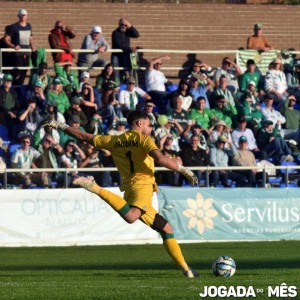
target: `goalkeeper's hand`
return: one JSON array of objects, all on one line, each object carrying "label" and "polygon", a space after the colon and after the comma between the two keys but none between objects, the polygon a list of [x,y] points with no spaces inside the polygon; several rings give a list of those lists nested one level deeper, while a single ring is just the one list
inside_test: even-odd
[{"label": "goalkeeper's hand", "polygon": [[62,122],[51,119],[50,119],[48,120],[47,120],[45,124],[41,127],[49,126],[56,129],[60,129],[64,131],[65,129],[69,127],[70,126]]},{"label": "goalkeeper's hand", "polygon": [[194,173],[192,171],[185,167],[180,164],[178,164],[179,170],[178,168],[178,172],[185,176],[188,180],[192,186],[197,185],[198,185],[198,179]]}]

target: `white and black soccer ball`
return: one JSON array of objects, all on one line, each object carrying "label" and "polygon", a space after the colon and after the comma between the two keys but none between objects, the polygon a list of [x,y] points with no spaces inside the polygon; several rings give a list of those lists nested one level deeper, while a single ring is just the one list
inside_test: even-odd
[{"label": "white and black soccer ball", "polygon": [[231,257],[227,256],[219,256],[213,261],[212,265],[212,269],[215,276],[226,277],[230,277],[234,275],[236,270],[236,264],[234,260]]}]

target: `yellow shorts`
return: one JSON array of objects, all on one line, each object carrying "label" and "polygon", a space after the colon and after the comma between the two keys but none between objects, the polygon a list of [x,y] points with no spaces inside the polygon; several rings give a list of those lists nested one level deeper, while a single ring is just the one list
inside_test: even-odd
[{"label": "yellow shorts", "polygon": [[126,189],[124,193],[124,198],[129,205],[139,208],[145,212],[141,218],[143,222],[149,226],[153,224],[155,217],[155,215],[159,213],[153,208],[152,204],[152,200],[153,192],[158,191],[156,184],[154,183],[145,182],[141,177],[141,174],[137,180],[132,180],[130,184]]}]

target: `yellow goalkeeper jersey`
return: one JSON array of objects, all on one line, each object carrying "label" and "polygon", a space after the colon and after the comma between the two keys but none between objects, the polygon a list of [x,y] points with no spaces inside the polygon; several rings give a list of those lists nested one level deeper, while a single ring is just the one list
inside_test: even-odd
[{"label": "yellow goalkeeper jersey", "polygon": [[[155,183],[154,174],[154,159],[148,155],[152,151],[158,149],[158,148],[152,138],[133,130],[129,130],[118,136],[100,135],[94,136],[94,144],[97,149],[105,149],[110,151],[115,164],[121,175],[123,180],[123,185],[127,183],[137,174],[147,174],[146,178],[148,178],[146,183]],[[141,176],[141,180],[145,180],[145,176]],[[139,178],[137,175],[136,177],[137,181]]]}]

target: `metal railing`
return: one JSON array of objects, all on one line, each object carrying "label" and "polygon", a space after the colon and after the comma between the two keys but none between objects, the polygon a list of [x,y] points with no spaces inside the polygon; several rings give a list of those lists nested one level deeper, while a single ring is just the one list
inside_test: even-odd
[{"label": "metal railing", "polygon": [[[202,167],[187,167],[191,170],[196,171],[201,170],[199,171],[205,172],[205,183],[206,187],[209,187],[209,175],[212,170],[259,170],[263,172],[262,186],[265,187],[266,183],[266,173],[270,170],[282,170],[282,174],[284,178],[283,182],[287,188],[289,183],[290,176],[298,173],[300,178],[300,174],[299,172],[300,168],[299,164],[294,166],[289,165],[281,166],[253,166],[249,167],[242,166],[214,167],[210,166]],[[39,173],[43,172],[52,173],[64,173],[64,188],[68,188],[68,178],[69,174],[76,172],[88,173],[89,172],[118,172],[117,168],[113,167],[107,168],[75,168],[47,168],[31,169],[33,168],[25,169],[11,169],[9,168],[0,170],[0,174],[3,174],[3,188],[6,189],[8,188],[8,174],[11,173]],[[170,171],[169,169],[162,167],[156,167],[154,171]],[[290,173],[291,169],[297,173]]]}]

